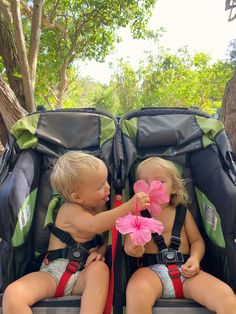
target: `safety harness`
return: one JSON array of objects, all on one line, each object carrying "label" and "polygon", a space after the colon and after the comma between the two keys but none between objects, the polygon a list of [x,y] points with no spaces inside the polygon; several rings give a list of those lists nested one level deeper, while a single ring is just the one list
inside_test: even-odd
[{"label": "safety harness", "polygon": [[[156,264],[164,264],[168,268],[168,272],[173,284],[175,292],[176,298],[180,299],[184,297],[182,287],[181,274],[177,264],[184,264],[189,256],[181,253],[182,252],[178,251],[181,241],[180,236],[181,230],[185,220],[186,214],[186,207],[180,204],[176,209],[175,220],[172,228],[171,243],[168,247],[165,243],[163,236],[156,233],[152,233],[153,239],[157,246],[159,251],[156,255]],[[150,217],[150,213],[147,211],[145,211],[141,214],[147,217]]]},{"label": "safety harness", "polygon": [[44,264],[48,264],[49,262],[59,258],[69,259],[66,269],[59,281],[54,297],[59,297],[63,296],[66,285],[70,278],[76,271],[80,271],[84,266],[88,257],[90,249],[99,246],[103,245],[103,240],[102,236],[98,234],[91,240],[81,244],[77,243],[68,232],[60,229],[51,223],[49,226],[50,232],[58,238],[68,246],[62,249],[52,250],[47,252],[44,258]]}]

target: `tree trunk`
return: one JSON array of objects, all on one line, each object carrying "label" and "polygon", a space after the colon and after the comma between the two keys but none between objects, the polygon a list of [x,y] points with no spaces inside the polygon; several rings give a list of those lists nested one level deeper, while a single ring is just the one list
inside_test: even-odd
[{"label": "tree trunk", "polygon": [[14,31],[16,44],[19,57],[19,61],[23,80],[24,93],[25,97],[26,108],[28,112],[32,112],[36,110],[35,104],[30,73],[25,44],[25,41],[22,26],[20,8],[20,0],[12,0],[11,5],[13,20]]},{"label": "tree trunk", "polygon": [[25,100],[23,88],[23,82],[22,78],[20,74],[20,68],[18,55],[15,44],[14,39],[12,27],[12,19],[10,9],[9,2],[4,0],[0,0],[0,56],[2,56],[8,79],[11,88],[14,92],[18,100],[22,107],[25,107]]},{"label": "tree trunk", "polygon": [[0,76],[0,117],[3,121],[0,121],[1,125],[0,134],[0,141],[1,141],[3,145],[5,145],[7,138],[7,131],[9,132],[13,124],[19,119],[27,114],[27,113],[20,105],[15,95],[11,89]]},{"label": "tree trunk", "polygon": [[8,131],[6,127],[3,119],[1,113],[0,115],[0,156],[1,154],[2,149],[3,151],[3,145],[4,147],[7,141],[8,135]]},{"label": "tree trunk", "polygon": [[236,121],[236,70],[233,76],[228,82],[225,89],[222,105],[222,109],[221,120],[224,124],[226,132],[228,135],[230,139],[233,151],[234,152],[236,153],[236,127],[235,129]]},{"label": "tree trunk", "polygon": [[42,9],[43,1],[41,0],[34,0],[34,4],[32,22],[32,29],[30,41],[29,56],[29,66],[32,83],[32,87],[34,91],[36,72],[37,64],[39,47],[40,39],[41,22],[42,14]]},{"label": "tree trunk", "polygon": [[59,109],[60,109],[63,103],[64,98],[65,96],[67,85],[67,68],[68,64],[67,61],[65,61],[62,66],[60,74],[60,81],[58,89],[58,94],[59,94],[57,103],[56,108]]}]

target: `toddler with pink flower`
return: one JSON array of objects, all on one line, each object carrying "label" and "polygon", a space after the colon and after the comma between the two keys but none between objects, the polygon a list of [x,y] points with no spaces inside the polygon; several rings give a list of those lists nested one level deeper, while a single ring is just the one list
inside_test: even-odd
[{"label": "toddler with pink flower", "polygon": [[[122,233],[126,234],[124,244],[126,254],[138,258],[142,266],[135,271],[129,280],[126,292],[126,314],[151,314],[155,301],[160,298],[181,298],[192,299],[218,314],[236,314],[236,298],[232,289],[225,283],[200,269],[200,264],[205,252],[205,244],[191,213],[184,205],[188,205],[189,199],[185,186],[177,167],[170,161],[157,157],[152,157],[145,160],[138,165],[136,174],[139,181],[134,187],[135,192],[143,191],[149,195],[150,203],[146,217],[133,216],[133,223],[130,224],[131,219],[127,217],[129,223],[124,227],[124,220],[118,220],[116,226]],[[142,219],[151,219],[150,224]]]}]

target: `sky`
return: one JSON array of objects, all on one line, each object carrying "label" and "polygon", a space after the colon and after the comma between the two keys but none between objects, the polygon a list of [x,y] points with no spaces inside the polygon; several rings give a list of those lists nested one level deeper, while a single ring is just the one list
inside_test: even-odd
[{"label": "sky", "polygon": [[[179,48],[187,46],[189,50],[192,54],[198,52],[204,52],[211,55],[213,61],[221,60],[226,58],[226,53],[228,45],[231,40],[236,38],[236,20],[228,22],[229,11],[225,11],[225,0],[158,0],[148,24],[148,29],[156,30],[163,27],[165,30],[160,41],[160,46],[167,48],[174,54]],[[109,66],[109,63],[122,58],[129,61],[135,69],[139,61],[144,58],[144,52],[156,48],[149,41],[139,40],[133,40],[128,29],[122,29],[118,31],[122,38],[122,42],[116,45],[115,51],[107,57],[105,63],[100,63],[92,61],[81,63],[79,67],[81,76],[88,76],[102,83],[109,83],[110,78],[112,71]]]}]

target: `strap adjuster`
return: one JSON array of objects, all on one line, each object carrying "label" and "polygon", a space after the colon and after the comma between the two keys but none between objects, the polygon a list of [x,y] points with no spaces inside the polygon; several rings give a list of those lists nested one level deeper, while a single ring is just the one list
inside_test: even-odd
[{"label": "strap adjuster", "polygon": [[171,268],[171,270],[168,266],[168,272],[171,279],[178,278],[181,276],[181,273],[178,267],[176,266],[178,265],[173,265],[173,264],[171,265],[176,267],[175,268]]},{"label": "strap adjuster", "polygon": [[78,269],[78,267],[79,263],[75,261],[72,260],[71,259],[67,265],[66,270],[71,273],[74,274]]},{"label": "strap adjuster", "polygon": [[171,239],[171,244],[178,245],[179,246],[181,242],[181,241],[180,237],[174,236],[172,234]]}]

